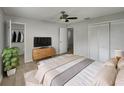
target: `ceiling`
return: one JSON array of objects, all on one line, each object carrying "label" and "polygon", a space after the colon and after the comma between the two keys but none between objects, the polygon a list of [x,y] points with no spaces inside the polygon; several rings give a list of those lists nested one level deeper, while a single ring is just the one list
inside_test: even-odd
[{"label": "ceiling", "polygon": [[61,20],[59,18],[61,14],[59,13],[64,10],[65,11],[71,16],[77,16],[78,18],[77,20],[71,21],[69,22],[77,22],[85,20],[83,19],[88,17],[92,18],[108,15],[115,13],[124,11],[124,7],[5,7],[1,9],[5,10],[4,11],[6,15],[11,16],[17,17],[28,18],[40,20],[50,21],[55,22],[60,22],[61,24]]}]

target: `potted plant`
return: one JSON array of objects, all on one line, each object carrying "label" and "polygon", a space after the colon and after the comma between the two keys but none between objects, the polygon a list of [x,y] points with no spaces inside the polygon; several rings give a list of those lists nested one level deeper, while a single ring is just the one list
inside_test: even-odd
[{"label": "potted plant", "polygon": [[8,73],[7,74],[7,76],[10,76],[15,74],[16,73],[16,69],[19,64],[19,48],[14,47],[12,48],[7,48],[3,49],[2,55],[3,67],[4,72]]}]

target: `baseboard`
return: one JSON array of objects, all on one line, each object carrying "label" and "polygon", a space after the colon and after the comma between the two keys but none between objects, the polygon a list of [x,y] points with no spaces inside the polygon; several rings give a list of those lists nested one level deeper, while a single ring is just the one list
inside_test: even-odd
[{"label": "baseboard", "polygon": [[1,84],[3,77],[1,74],[0,79],[0,84]]},{"label": "baseboard", "polygon": [[26,60],[25,63],[33,62],[32,58],[31,60]]}]

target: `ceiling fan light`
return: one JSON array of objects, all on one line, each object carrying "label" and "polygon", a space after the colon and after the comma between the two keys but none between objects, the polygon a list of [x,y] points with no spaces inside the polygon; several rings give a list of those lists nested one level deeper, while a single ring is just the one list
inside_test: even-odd
[{"label": "ceiling fan light", "polygon": [[65,22],[65,19],[61,19],[62,22]]}]

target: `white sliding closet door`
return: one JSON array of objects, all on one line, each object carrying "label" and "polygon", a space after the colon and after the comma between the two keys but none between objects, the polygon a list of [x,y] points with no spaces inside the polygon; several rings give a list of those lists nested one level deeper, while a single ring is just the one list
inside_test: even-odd
[{"label": "white sliding closet door", "polygon": [[89,57],[92,59],[98,60],[98,39],[97,35],[98,37],[96,27],[92,26],[94,27],[89,27],[88,30],[88,36],[89,40],[88,38],[89,43],[88,47],[89,45]]},{"label": "white sliding closet door", "polygon": [[99,60],[101,61],[105,61],[109,59],[109,24],[102,24],[97,27],[98,31],[98,40],[99,54]]},{"label": "white sliding closet door", "polygon": [[117,49],[124,50],[124,20],[120,21],[112,22],[111,25],[111,57],[115,56],[114,55],[114,50]]},{"label": "white sliding closet door", "polygon": [[95,60],[104,61],[108,60],[109,58],[109,24],[107,23],[103,24],[100,24],[88,26],[88,34],[89,48],[89,57]]}]

